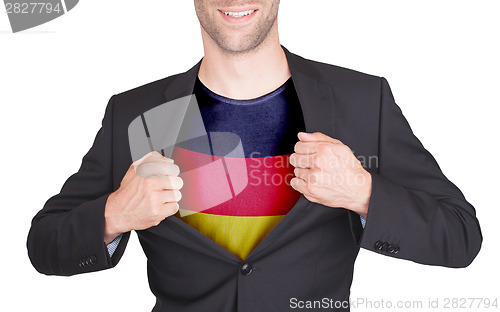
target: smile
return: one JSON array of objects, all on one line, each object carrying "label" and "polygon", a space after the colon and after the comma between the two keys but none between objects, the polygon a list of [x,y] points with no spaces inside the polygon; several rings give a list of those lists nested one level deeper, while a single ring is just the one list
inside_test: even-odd
[{"label": "smile", "polygon": [[240,18],[251,14],[257,10],[247,10],[249,11],[235,12],[228,12],[220,11],[223,13],[228,16],[235,18]]}]

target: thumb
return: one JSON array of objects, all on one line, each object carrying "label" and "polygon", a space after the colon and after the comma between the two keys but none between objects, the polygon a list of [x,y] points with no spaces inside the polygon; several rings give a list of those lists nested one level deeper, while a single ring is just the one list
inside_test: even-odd
[{"label": "thumb", "polygon": [[341,143],[340,141],[324,134],[320,132],[309,133],[303,132],[299,132],[298,135],[299,140],[304,141],[311,141],[326,142],[337,143]]},{"label": "thumb", "polygon": [[142,158],[138,159],[135,161],[133,163],[134,166],[138,166],[142,163],[148,161],[150,161],[157,158],[161,158],[161,154],[160,154],[156,151],[151,151],[149,152],[141,157]]},{"label": "thumb", "polygon": [[174,161],[173,159],[167,158],[156,151],[151,151],[139,159],[133,162],[133,166],[135,167],[139,166],[144,163],[153,162],[164,161],[169,163],[173,163]]}]

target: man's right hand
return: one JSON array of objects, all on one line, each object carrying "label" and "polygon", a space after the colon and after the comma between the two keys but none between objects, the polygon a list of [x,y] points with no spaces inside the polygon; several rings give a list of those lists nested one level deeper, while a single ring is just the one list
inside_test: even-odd
[{"label": "man's right hand", "polygon": [[143,230],[158,225],[161,221],[177,212],[179,208],[178,202],[181,198],[180,188],[182,187],[183,181],[178,175],[180,171],[178,166],[174,164],[172,159],[167,158],[155,151],[147,154],[132,164],[122,180],[119,188],[108,197],[105,208],[105,221],[104,242],[108,244],[121,234],[133,230]]}]

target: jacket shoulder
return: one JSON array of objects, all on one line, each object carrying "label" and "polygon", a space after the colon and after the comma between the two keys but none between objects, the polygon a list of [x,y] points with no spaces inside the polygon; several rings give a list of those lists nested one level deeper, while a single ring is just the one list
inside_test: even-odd
[{"label": "jacket shoulder", "polygon": [[172,81],[182,73],[177,74],[173,75],[154,81],[145,84],[122,92],[115,94],[115,98],[120,102],[120,100],[133,101],[139,100],[142,101],[149,100],[147,99],[156,100],[163,99],[165,90]]},{"label": "jacket shoulder", "polygon": [[364,88],[371,86],[376,86],[380,89],[381,79],[383,77],[375,75],[344,67],[314,60],[309,59],[296,55],[295,56],[301,61],[303,70],[312,71],[325,82],[330,82],[333,84],[343,86],[354,86]]},{"label": "jacket shoulder", "polygon": [[181,73],[172,75],[134,88],[114,95],[113,98],[114,108],[113,113],[114,118],[120,122],[118,123],[127,125],[137,117],[153,108],[163,104],[167,101],[165,94],[166,90],[169,89],[173,82],[185,73]]}]

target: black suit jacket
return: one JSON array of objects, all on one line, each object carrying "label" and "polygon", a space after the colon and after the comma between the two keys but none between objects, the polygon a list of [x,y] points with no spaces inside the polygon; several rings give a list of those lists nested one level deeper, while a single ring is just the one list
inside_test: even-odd
[{"label": "black suit jacket", "polygon": [[[158,299],[153,311],[289,311],[291,298],[302,300],[348,300],[354,263],[360,247],[393,257],[425,264],[452,267],[464,267],[470,264],[480,249],[482,236],[474,208],[465,199],[460,190],[444,176],[435,160],[414,135],[393,98],[387,81],[383,78],[305,59],[290,52],[283,46],[302,109],[307,132],[319,131],[348,145],[372,175],[372,191],[365,230],[361,225],[358,215],[343,208],[333,208],[310,202],[302,195],[293,208],[253,251],[244,262],[205,236],[174,216],[167,218],[157,226],[137,233],[148,260],[148,274],[151,290]],[[33,220],[27,243],[30,260],[39,272],[50,275],[71,275],[112,268],[118,263],[124,252],[130,233],[125,233],[113,257],[109,257],[103,238],[105,205],[108,195],[117,189],[132,161],[127,132],[128,125],[140,114],[163,103],[191,94],[201,61],[188,71],[112,96],[107,106],[101,127],[90,150],[84,157],[79,171],[67,179],[60,193],[50,198]]]}]

